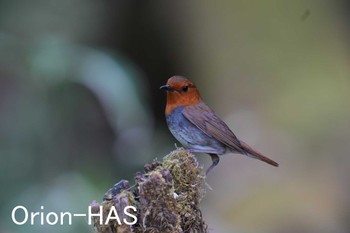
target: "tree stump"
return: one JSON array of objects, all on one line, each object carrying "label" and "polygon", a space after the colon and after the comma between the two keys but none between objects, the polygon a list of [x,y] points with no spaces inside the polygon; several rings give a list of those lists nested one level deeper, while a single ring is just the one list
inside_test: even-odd
[{"label": "tree stump", "polygon": [[[121,180],[105,193],[102,204],[100,204],[95,201],[91,202],[92,213],[97,214],[102,210],[103,221],[100,225],[100,217],[95,216],[92,218],[96,233],[186,233],[207,233],[207,226],[203,220],[199,204],[205,194],[205,176],[202,167],[198,166],[198,162],[194,156],[182,149],[178,149],[164,157],[162,162],[156,161],[150,164],[144,166],[145,173],[137,172],[135,176],[135,184],[133,188],[129,188],[129,182],[125,180]],[[105,223],[109,216],[115,217],[105,225]],[[129,206],[135,207],[125,212],[125,208]],[[110,214],[110,210],[114,208],[117,212]],[[115,219],[117,214],[120,219]]]}]

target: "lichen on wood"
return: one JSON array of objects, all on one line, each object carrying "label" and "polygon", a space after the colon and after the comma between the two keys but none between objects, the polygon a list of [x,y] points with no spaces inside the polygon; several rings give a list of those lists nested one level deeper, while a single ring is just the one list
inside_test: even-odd
[{"label": "lichen on wood", "polygon": [[137,222],[132,225],[124,224],[120,224],[116,221],[111,221],[107,224],[100,224],[98,217],[93,217],[95,231],[99,233],[168,233],[207,233],[207,226],[203,219],[199,204],[205,194],[205,176],[202,167],[198,166],[198,162],[194,156],[182,149],[178,149],[164,157],[162,162],[158,161],[144,165],[144,172],[137,172],[135,176],[135,187],[131,189],[128,181],[122,180],[107,191],[101,204],[94,201],[91,205],[93,213],[98,213],[101,205],[103,208],[103,218],[106,220],[110,209],[113,205],[118,211],[118,215],[120,219],[126,219],[131,222],[130,216],[125,215],[123,211],[126,206],[132,206],[136,207]]}]

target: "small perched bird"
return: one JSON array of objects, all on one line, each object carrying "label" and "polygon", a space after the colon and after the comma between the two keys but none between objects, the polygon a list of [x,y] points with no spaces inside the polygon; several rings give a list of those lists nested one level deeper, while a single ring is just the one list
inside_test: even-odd
[{"label": "small perched bird", "polygon": [[206,153],[210,155],[212,160],[211,166],[207,169],[206,174],[219,163],[219,156],[228,153],[236,153],[245,155],[260,160],[277,167],[278,163],[261,154],[236,137],[234,133],[229,128],[202,99],[198,90],[194,84],[183,76],[174,76],[169,78],[166,85],[159,88],[167,91],[167,100],[165,112],[167,124],[169,129],[175,138],[191,153]]}]

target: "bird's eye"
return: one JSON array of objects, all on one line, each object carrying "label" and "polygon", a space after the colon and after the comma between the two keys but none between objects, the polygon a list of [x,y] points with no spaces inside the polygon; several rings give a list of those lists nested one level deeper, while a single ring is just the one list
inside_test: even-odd
[{"label": "bird's eye", "polygon": [[182,89],[184,92],[187,92],[189,87],[186,85],[187,86],[183,86]]}]

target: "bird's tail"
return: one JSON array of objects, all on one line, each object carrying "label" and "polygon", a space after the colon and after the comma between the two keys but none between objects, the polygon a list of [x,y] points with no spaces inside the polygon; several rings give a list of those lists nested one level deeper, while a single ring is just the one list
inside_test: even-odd
[{"label": "bird's tail", "polygon": [[278,167],[279,165],[278,163],[267,157],[258,152],[252,148],[244,142],[240,141],[241,143],[241,147],[247,154],[249,156],[253,158],[258,159],[267,163],[274,166]]}]

